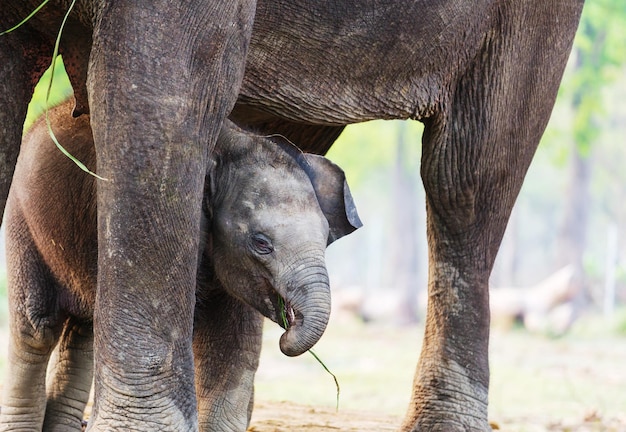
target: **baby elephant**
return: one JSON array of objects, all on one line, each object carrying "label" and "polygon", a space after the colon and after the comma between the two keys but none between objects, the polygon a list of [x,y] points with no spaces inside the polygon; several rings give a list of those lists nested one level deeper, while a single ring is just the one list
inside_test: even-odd
[{"label": "baby elephant", "polygon": [[[222,129],[206,177],[201,231],[200,242],[193,344],[200,429],[215,431],[245,430],[249,422],[253,400],[253,381],[260,357],[262,314],[287,328],[280,341],[281,350],[288,355],[299,355],[315,344],[325,330],[330,310],[330,290],[323,254],[329,243],[361,226],[342,171],[322,156],[303,154],[285,140],[264,138],[242,131],[228,121]],[[45,122],[41,119],[25,136],[6,208],[11,334],[8,371],[0,416],[0,430],[79,430],[93,375],[93,337],[92,320],[97,294],[97,246],[96,197],[97,179],[84,173],[56,149],[49,137]],[[95,166],[95,151],[88,117],[71,118],[69,103],[49,112],[54,132],[61,143],[88,166]],[[106,383],[114,371],[96,369],[96,378]],[[150,318],[155,322],[172,319],[166,312]],[[158,397],[159,388],[149,388],[146,394]],[[150,352],[137,352],[136,356],[149,357]]]}]

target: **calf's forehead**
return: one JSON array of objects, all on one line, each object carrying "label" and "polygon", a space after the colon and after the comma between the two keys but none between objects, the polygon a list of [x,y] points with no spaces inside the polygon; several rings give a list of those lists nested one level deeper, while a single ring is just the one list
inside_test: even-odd
[{"label": "calf's forehead", "polygon": [[315,224],[316,230],[323,230],[323,225],[320,229],[317,222],[325,220],[310,180],[304,171],[298,167],[286,166],[282,163],[277,164],[269,164],[263,168],[256,166],[251,169],[237,169],[236,173],[229,177],[228,195],[225,199],[223,208],[217,210],[225,217],[242,221],[249,225],[254,225],[276,229],[284,223],[288,225],[297,225],[301,223]]},{"label": "calf's forehead", "polygon": [[286,218],[297,215],[301,216],[312,215],[318,216],[321,212],[313,187],[305,174],[299,175],[286,175],[275,170],[269,170],[265,174],[258,177],[249,179],[243,185],[240,196],[240,207],[244,208],[254,216],[263,217],[281,217]]}]

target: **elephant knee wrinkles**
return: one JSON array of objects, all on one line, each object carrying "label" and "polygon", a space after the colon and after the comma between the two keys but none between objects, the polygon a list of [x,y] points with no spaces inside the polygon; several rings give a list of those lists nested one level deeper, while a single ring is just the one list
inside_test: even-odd
[{"label": "elephant knee wrinkles", "polygon": [[48,324],[38,323],[32,320],[28,320],[28,328],[23,328],[19,331],[15,342],[20,348],[20,352],[24,354],[42,356],[47,357],[53,350],[58,340],[58,332]]}]

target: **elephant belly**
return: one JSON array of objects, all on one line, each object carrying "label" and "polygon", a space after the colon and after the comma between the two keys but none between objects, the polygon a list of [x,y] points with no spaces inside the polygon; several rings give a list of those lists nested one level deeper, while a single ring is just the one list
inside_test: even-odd
[{"label": "elephant belly", "polygon": [[323,2],[262,0],[258,4],[243,83],[238,102],[292,121],[325,125],[341,125],[375,119],[408,118],[420,119],[431,115],[443,99],[441,93],[457,71],[470,61],[482,45],[485,31],[491,23],[483,17],[489,16],[493,1],[485,0],[470,4],[449,1],[417,2],[399,7],[392,2],[376,5],[375,9],[366,3],[352,4],[350,11],[342,11],[342,4]]}]

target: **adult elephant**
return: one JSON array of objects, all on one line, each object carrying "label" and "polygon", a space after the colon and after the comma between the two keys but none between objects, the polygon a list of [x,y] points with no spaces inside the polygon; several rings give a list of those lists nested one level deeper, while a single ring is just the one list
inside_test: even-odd
[{"label": "adult elephant", "polygon": [[[441,431],[490,430],[487,421],[489,307],[488,278],[514,200],[551,111],[584,1],[580,0],[542,1],[480,0],[472,3],[453,0],[401,2],[311,1],[301,0],[217,1],[151,2],[149,7],[137,3],[81,0],[71,18],[62,47],[77,99],[77,113],[91,109],[99,172],[107,178],[98,187],[99,254],[95,325],[95,408],[91,431],[126,429],[195,430],[196,424],[190,344],[197,243],[199,222],[203,174],[214,143],[223,118],[237,102],[231,117],[240,123],[288,136],[305,150],[325,153],[346,124],[378,118],[415,118],[425,123],[421,172],[427,195],[429,258],[429,301],[425,338],[403,430]],[[21,29],[3,37],[9,42],[0,45],[0,122],[2,126],[0,196],[5,199],[17,152],[28,97],[52,50],[52,40],[67,1],[54,0]],[[0,26],[6,28],[22,19],[39,1],[6,0],[0,12]],[[168,322],[149,321],[155,309],[173,316]]]}]

